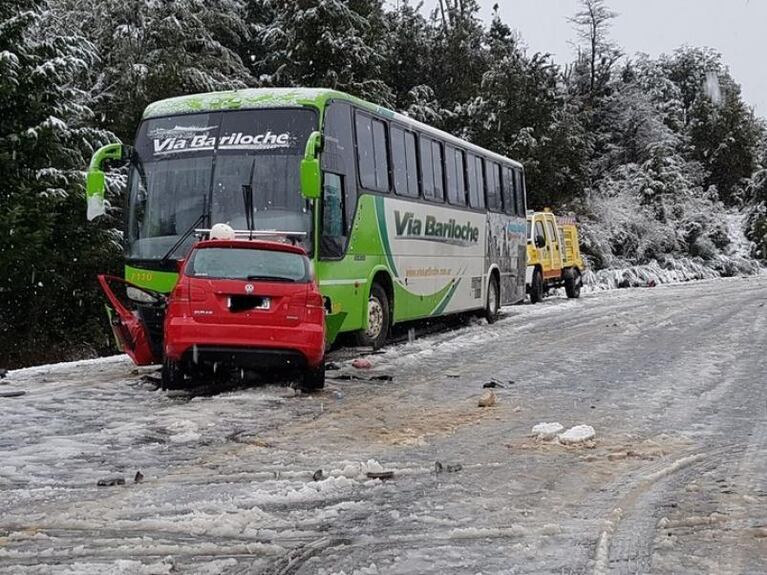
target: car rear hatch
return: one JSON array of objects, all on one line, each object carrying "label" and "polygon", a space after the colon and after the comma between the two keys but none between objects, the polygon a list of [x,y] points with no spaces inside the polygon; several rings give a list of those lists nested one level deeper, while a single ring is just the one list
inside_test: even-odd
[{"label": "car rear hatch", "polygon": [[192,277],[190,283],[192,289],[199,293],[204,292],[205,296],[198,301],[191,300],[190,305],[191,314],[195,321],[202,323],[225,325],[272,326],[283,326],[296,325],[303,320],[306,307],[309,284],[288,282],[233,280],[206,280]]},{"label": "car rear hatch", "polygon": [[190,291],[190,314],[196,322],[207,324],[257,326],[289,326],[299,324],[304,318],[308,295],[311,289],[311,274],[309,260],[303,252],[299,253],[288,247],[261,242],[231,242],[231,244],[204,244],[193,252],[185,269],[185,275]]}]

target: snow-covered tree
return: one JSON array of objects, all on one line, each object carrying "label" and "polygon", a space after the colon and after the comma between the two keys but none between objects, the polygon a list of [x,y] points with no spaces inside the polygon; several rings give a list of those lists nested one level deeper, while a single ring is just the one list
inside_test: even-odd
[{"label": "snow-covered tree", "polygon": [[394,106],[393,92],[382,79],[381,74],[386,37],[381,33],[385,25],[381,0],[258,0],[259,10],[250,9],[250,13],[257,16],[267,12],[271,17],[266,21],[256,21],[251,27],[263,52],[250,54],[254,72],[260,83],[266,85],[324,87],[338,89],[383,105]]},{"label": "snow-covered tree", "polygon": [[92,303],[98,298],[94,276],[97,270],[107,271],[117,251],[108,218],[101,226],[86,226],[84,215],[83,171],[94,148],[113,137],[95,127],[95,119],[86,104],[87,96],[78,86],[78,82],[97,62],[95,46],[84,38],[61,34],[59,24],[43,2],[24,0],[5,0],[0,5],[0,268],[0,365],[14,364],[23,357],[45,358],[55,353],[105,341]]},{"label": "snow-covered tree", "polygon": [[104,128],[109,129],[125,140],[131,140],[141,113],[149,102],[172,96],[244,87],[252,80],[239,55],[250,35],[244,23],[244,4],[239,0],[179,0],[158,2],[147,0],[101,0],[97,2],[82,0],[52,0],[67,29],[86,37],[95,47],[100,57],[99,64],[91,70],[91,88],[92,106]]}]

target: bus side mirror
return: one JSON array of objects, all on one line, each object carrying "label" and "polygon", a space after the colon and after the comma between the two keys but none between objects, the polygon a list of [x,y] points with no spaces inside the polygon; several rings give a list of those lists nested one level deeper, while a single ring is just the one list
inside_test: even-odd
[{"label": "bus side mirror", "polygon": [[321,194],[321,177],[319,157],[318,158],[321,144],[321,134],[317,131],[313,131],[308,139],[305,150],[305,154],[300,166],[300,174],[301,192],[303,197],[308,200],[312,200],[320,198]]},{"label": "bus side mirror", "polygon": [[86,178],[87,219],[90,221],[97,217],[105,214],[105,202],[104,198],[105,186],[104,162],[108,160],[116,160],[127,159],[130,155],[130,148],[121,144],[109,144],[98,149],[93,155],[91,160]]},{"label": "bus side mirror", "polygon": [[105,175],[103,171],[96,169],[92,169],[87,173],[86,184],[87,218],[90,221],[99,216],[105,214],[105,203],[104,199],[105,183]]}]

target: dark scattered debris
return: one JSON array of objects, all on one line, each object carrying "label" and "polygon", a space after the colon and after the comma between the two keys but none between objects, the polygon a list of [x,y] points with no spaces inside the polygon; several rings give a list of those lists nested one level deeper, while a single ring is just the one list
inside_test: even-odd
[{"label": "dark scattered debris", "polygon": [[325,365],[325,370],[328,371],[336,371],[340,369],[339,365],[333,362],[327,362]]},{"label": "dark scattered debris", "polygon": [[134,483],[136,483],[137,484],[142,482],[144,478],[144,476],[141,472],[140,470],[138,471],[137,471],[134,477]]},{"label": "dark scattered debris", "polygon": [[490,378],[492,379],[488,382],[484,383],[482,387],[485,388],[505,388],[510,385],[514,385],[516,381],[512,380],[508,380],[504,382],[494,378]]},{"label": "dark scattered debris", "polygon": [[0,392],[0,397],[5,398],[11,398],[18,397],[22,396],[26,394],[26,391],[9,391],[7,392]]},{"label": "dark scattered debris", "polygon": [[361,376],[354,374],[339,374],[335,375],[328,376],[328,378],[337,381],[366,381],[370,382],[377,381],[393,381],[393,376],[385,374],[375,375],[369,377]]},{"label": "dark scattered debris", "polygon": [[450,464],[444,465],[440,462],[438,460],[435,464],[435,473],[438,474],[445,472],[450,473],[455,473],[460,471],[463,469],[462,464]]},{"label": "dark scattered debris", "polygon": [[626,278],[621,281],[617,283],[617,288],[622,289],[630,288],[631,284],[630,280]]},{"label": "dark scattered debris", "polygon": [[384,471],[382,472],[367,472],[367,477],[371,479],[389,480],[394,478],[394,471]]},{"label": "dark scattered debris", "polygon": [[113,477],[109,478],[99,479],[96,486],[103,487],[108,487],[120,485],[125,485],[125,479],[122,477]]},{"label": "dark scattered debris", "polygon": [[313,473],[312,477],[313,481],[321,481],[324,477],[324,473],[322,469],[318,469]]},{"label": "dark scattered debris", "polygon": [[3,368],[1,369],[0,370],[0,379],[3,379],[7,376],[8,370],[4,368]]},{"label": "dark scattered debris", "polygon": [[162,382],[161,377],[153,375],[147,374],[141,376],[141,381],[147,383],[155,384],[159,386]]}]

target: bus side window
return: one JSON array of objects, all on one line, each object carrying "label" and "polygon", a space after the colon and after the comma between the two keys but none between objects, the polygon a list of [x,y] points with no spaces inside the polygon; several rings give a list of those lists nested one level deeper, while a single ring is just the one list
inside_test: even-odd
[{"label": "bus side window", "polygon": [[497,163],[489,161],[485,161],[487,182],[486,189],[486,204],[488,209],[494,211],[498,212],[502,211],[502,201],[500,185],[500,167]]},{"label": "bus side window", "polygon": [[516,202],[518,215],[523,216],[526,214],[526,193],[524,175],[522,171],[518,169],[514,169],[515,176],[515,180]]},{"label": "bus side window", "polygon": [[386,142],[386,130],[385,125],[382,121],[357,111],[355,121],[357,140],[357,158],[361,184],[364,188],[380,192],[388,192],[389,187],[388,176],[388,156]]},{"label": "bus side window", "polygon": [[467,172],[469,183],[469,199],[471,208],[482,209],[485,207],[485,193],[484,189],[485,185],[483,162],[482,158],[472,155],[468,155]]},{"label": "bus side window", "polygon": [[517,208],[514,191],[514,181],[513,172],[511,168],[504,166],[502,176],[502,186],[504,211],[508,215],[515,215]]},{"label": "bus side window", "polygon": [[334,101],[329,104],[324,114],[323,147],[321,158],[323,171],[331,172],[340,176],[343,180],[343,202],[345,209],[343,221],[345,222],[345,235],[349,235],[353,224],[356,209],[357,191],[356,181],[352,118],[351,106],[345,102]]},{"label": "bus side window", "polygon": [[439,141],[432,140],[432,163],[434,187],[434,199],[438,201],[444,201],[444,195],[443,158],[442,145]]},{"label": "bus side window", "polygon": [[447,197],[450,204],[455,205],[462,206],[466,205],[466,199],[463,151],[454,148],[450,146],[445,146],[445,168]]},{"label": "bus side window", "polygon": [[412,197],[418,197],[418,186],[415,138],[415,134],[392,124],[390,132],[392,171],[394,179],[394,190],[397,195]]},{"label": "bus side window", "polygon": [[322,230],[320,255],[326,257],[339,257],[343,255],[346,243],[346,233],[344,201],[344,188],[342,176],[325,171],[323,185],[322,220]]}]

